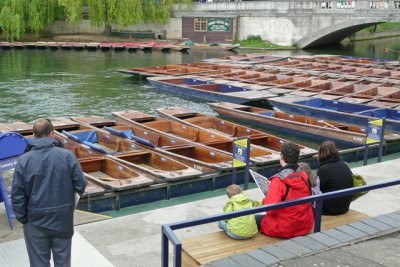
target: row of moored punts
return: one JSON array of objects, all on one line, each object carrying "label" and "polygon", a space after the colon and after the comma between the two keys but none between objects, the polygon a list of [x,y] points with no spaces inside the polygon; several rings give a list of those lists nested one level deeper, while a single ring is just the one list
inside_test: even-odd
[{"label": "row of moored punts", "polygon": [[228,44],[217,44],[213,45],[197,44],[193,45],[175,44],[152,41],[148,42],[49,42],[40,41],[36,42],[0,42],[0,48],[5,49],[49,49],[80,50],[96,50],[107,51],[112,50],[117,51],[121,51],[125,50],[133,52],[138,50],[149,51],[158,51],[165,52],[176,51],[185,52],[190,49],[201,50],[213,50],[232,51],[238,48],[241,45],[235,44],[236,45]]},{"label": "row of moored punts", "polygon": [[5,49],[25,49],[49,49],[80,50],[96,50],[107,51],[112,50],[117,51],[121,51],[125,50],[133,52],[138,50],[149,51],[160,51],[165,52],[176,51],[187,52],[191,47],[183,45],[177,45],[166,43],[158,43],[154,41],[145,43],[141,42],[45,42],[39,41],[41,42],[0,42],[0,48]]},{"label": "row of moored punts", "polygon": [[[90,182],[86,194],[91,196],[101,194],[107,191],[123,191],[133,189],[147,188],[162,183],[170,183],[182,181],[194,181],[208,176],[232,171],[232,161],[233,139],[239,137],[250,136],[252,141],[250,157],[252,166],[259,166],[277,164],[280,158],[279,149],[287,140],[234,123],[196,113],[189,110],[184,111],[210,121],[205,128],[201,124],[191,124],[184,121],[170,120],[132,110],[113,113],[117,121],[97,116],[82,117],[70,119],[60,118],[52,119],[56,132],[54,137],[76,155],[87,178]],[[7,124],[0,124],[0,132],[16,132],[22,134],[28,140],[32,138],[32,125],[24,122],[16,122]],[[301,157],[308,157],[315,154],[316,150],[300,145]]]},{"label": "row of moored punts", "polygon": [[[369,118],[386,118],[386,129],[394,133],[400,133],[400,67],[398,62],[379,60],[333,56],[309,56],[285,57],[257,54],[229,56],[187,64],[170,65],[128,69],[123,72],[133,75],[148,76],[147,80],[157,89],[185,95],[210,101],[231,103],[233,108],[245,104],[267,101],[278,109],[280,113],[275,112],[273,117],[291,119],[296,117],[296,122],[305,121],[295,116],[307,117],[306,130],[314,120],[318,124],[323,119],[321,127],[343,129],[356,129],[352,126],[359,127],[360,135],[364,135]],[[284,129],[289,128],[282,126],[278,127],[270,122],[271,127]],[[331,127],[336,124],[327,121],[335,121],[347,126],[342,125]],[[257,116],[247,114],[246,121]],[[356,138],[362,143],[363,138]]]}]

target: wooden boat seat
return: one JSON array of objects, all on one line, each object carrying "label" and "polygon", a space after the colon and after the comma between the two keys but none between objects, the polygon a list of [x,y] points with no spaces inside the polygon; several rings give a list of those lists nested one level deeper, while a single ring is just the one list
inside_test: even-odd
[{"label": "wooden boat seat", "polygon": [[[199,266],[216,260],[257,249],[265,246],[271,244],[281,241],[286,239],[272,237],[268,237],[260,233],[251,239],[238,241],[228,237],[222,230],[217,232],[195,237],[184,239],[182,241],[182,266]],[[349,212],[345,214],[337,216],[322,216],[321,232],[323,231],[343,225],[355,222],[370,217],[364,214],[350,209]]]},{"label": "wooden boat seat", "polygon": [[92,176],[94,178],[105,181],[113,181],[118,180],[114,178],[103,172],[99,171],[94,171],[96,172],[91,172],[87,173],[87,175]]}]

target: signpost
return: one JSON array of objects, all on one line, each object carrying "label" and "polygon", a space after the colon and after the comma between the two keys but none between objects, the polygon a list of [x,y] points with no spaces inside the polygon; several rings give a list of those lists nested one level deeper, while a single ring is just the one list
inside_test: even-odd
[{"label": "signpost", "polygon": [[12,207],[11,198],[11,188],[13,175],[15,167],[17,163],[18,157],[13,157],[4,160],[0,160],[0,190],[1,196],[5,206],[6,212],[7,217],[10,228],[13,229],[11,218],[15,217]]},{"label": "signpost", "polygon": [[379,143],[378,158],[378,162],[381,162],[383,148],[384,132],[384,119],[370,119],[368,123],[368,127],[366,136],[366,140],[364,152],[364,165],[367,165],[368,157],[368,149],[369,145]]},{"label": "signpost", "polygon": [[237,171],[236,169],[241,167],[245,167],[244,180],[244,189],[247,190],[248,188],[249,178],[249,174],[250,152],[250,144],[251,142],[249,137],[244,137],[246,138],[242,138],[234,140],[233,151],[233,172],[232,183],[236,183],[237,177]]},{"label": "signpost", "polygon": [[11,218],[15,217],[12,207],[11,197],[11,193],[12,181],[15,167],[17,163],[19,156],[23,154],[28,144],[26,140],[22,135],[15,133],[2,133],[0,136],[0,203],[4,202],[7,217],[10,228],[13,229],[12,222]]}]

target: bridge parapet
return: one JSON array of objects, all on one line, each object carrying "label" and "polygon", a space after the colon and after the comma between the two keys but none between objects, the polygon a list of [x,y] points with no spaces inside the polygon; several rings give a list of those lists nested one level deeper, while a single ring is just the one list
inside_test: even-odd
[{"label": "bridge parapet", "polygon": [[[273,10],[277,11],[284,10],[288,11],[299,10],[317,10],[324,9],[345,10],[347,9],[364,10],[378,9],[383,10],[391,10],[395,9],[400,10],[400,1],[398,0],[383,1],[377,0],[367,0],[345,1],[337,1],[303,0],[294,1],[282,0],[260,1],[220,1],[214,0],[214,2],[194,2],[190,11],[232,11],[243,12],[255,10]],[[175,11],[181,11],[187,9],[182,5],[177,4],[174,8]]]}]

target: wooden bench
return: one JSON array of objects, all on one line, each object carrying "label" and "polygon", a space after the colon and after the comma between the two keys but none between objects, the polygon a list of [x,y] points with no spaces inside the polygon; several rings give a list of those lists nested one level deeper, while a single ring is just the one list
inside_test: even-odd
[{"label": "wooden bench", "polygon": [[[213,233],[182,240],[182,266],[197,266],[240,253],[243,253],[272,244],[286,239],[272,237],[268,237],[260,233],[259,233],[252,239],[238,241],[227,236],[223,231]],[[321,231],[325,231],[333,228],[365,219],[370,217],[362,213],[352,210],[349,211],[349,212],[343,215],[335,216],[322,216]]]}]

